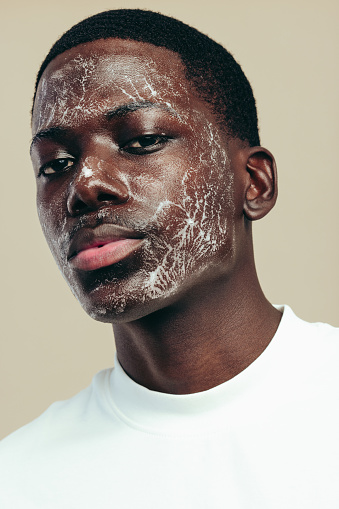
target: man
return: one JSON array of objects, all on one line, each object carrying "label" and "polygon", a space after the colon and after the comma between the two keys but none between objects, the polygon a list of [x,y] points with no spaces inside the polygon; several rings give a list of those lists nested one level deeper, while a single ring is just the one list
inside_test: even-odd
[{"label": "man", "polygon": [[256,110],[250,85],[232,56],[209,38],[175,20],[147,11],[119,10],[99,14],[76,25],[55,44],[39,71],[32,115],[33,138],[31,152],[37,183],[38,209],[43,231],[62,273],[85,310],[97,320],[113,323],[117,350],[115,368],[96,374],[90,387],[68,401],[52,405],[40,418],[8,437],[2,444],[1,477],[5,482],[0,497],[2,507],[91,508],[97,507],[178,508],[331,508],[338,507],[338,413],[336,407],[338,388],[338,331],[328,325],[304,323],[287,307],[274,307],[265,299],[256,276],[250,223],[268,213],[276,201],[276,171],[273,156],[259,144]]}]

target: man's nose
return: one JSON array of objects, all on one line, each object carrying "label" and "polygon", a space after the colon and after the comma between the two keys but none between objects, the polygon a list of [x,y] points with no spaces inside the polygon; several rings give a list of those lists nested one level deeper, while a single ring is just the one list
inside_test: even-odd
[{"label": "man's nose", "polygon": [[128,187],[119,178],[113,168],[111,168],[111,163],[96,161],[92,160],[90,164],[83,163],[75,175],[70,185],[67,203],[68,212],[73,216],[97,209],[105,205],[120,205],[128,201],[129,197]]}]

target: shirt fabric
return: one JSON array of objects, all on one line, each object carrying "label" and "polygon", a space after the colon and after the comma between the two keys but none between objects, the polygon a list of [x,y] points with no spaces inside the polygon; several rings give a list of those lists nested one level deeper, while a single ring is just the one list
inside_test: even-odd
[{"label": "shirt fabric", "polygon": [[172,395],[149,390],[131,380],[123,370],[116,358],[115,368],[102,371],[95,376],[90,386],[69,400],[55,403],[37,419],[7,437],[0,443],[0,508],[5,509],[88,509],[101,508],[138,509],[214,509],[339,509],[339,417],[338,406],[339,372],[338,366],[339,330],[323,323],[309,324],[297,318],[288,306],[284,306],[282,319],[275,336],[263,353],[248,367],[234,378],[207,391],[185,395]]}]

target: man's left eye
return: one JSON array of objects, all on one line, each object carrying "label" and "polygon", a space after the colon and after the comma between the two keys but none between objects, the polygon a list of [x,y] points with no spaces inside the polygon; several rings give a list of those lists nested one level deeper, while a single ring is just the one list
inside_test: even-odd
[{"label": "man's left eye", "polygon": [[127,143],[122,147],[122,150],[131,153],[142,154],[152,152],[160,149],[163,144],[168,140],[168,137],[164,135],[144,135],[134,139]]}]

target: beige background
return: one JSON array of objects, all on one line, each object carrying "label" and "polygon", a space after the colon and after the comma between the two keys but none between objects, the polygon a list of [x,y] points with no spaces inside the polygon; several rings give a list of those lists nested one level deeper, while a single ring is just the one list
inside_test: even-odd
[{"label": "beige background", "polygon": [[59,273],[44,242],[36,216],[34,199],[35,185],[28,155],[29,133],[29,113],[35,75],[43,58],[57,37],[82,18],[108,8],[131,7],[149,8],[174,16],[193,25],[227,47],[241,64],[253,86],[258,105],[262,143],[276,155],[280,174],[280,196],[276,207],[269,217],[255,225],[255,241],[258,271],[264,289],[271,302],[289,303],[300,316],[311,321],[327,321],[338,326],[338,203],[339,175],[337,152],[339,134],[338,67],[338,2],[330,0],[269,0],[180,1],[148,0],[139,1],[45,0],[6,1],[1,6],[2,67],[1,92],[1,211],[3,246],[1,253],[2,281],[1,381],[1,399],[0,438],[38,415],[54,400],[67,398],[88,384],[95,372],[113,364],[114,345],[110,326],[97,323],[88,318],[73,297]]}]

